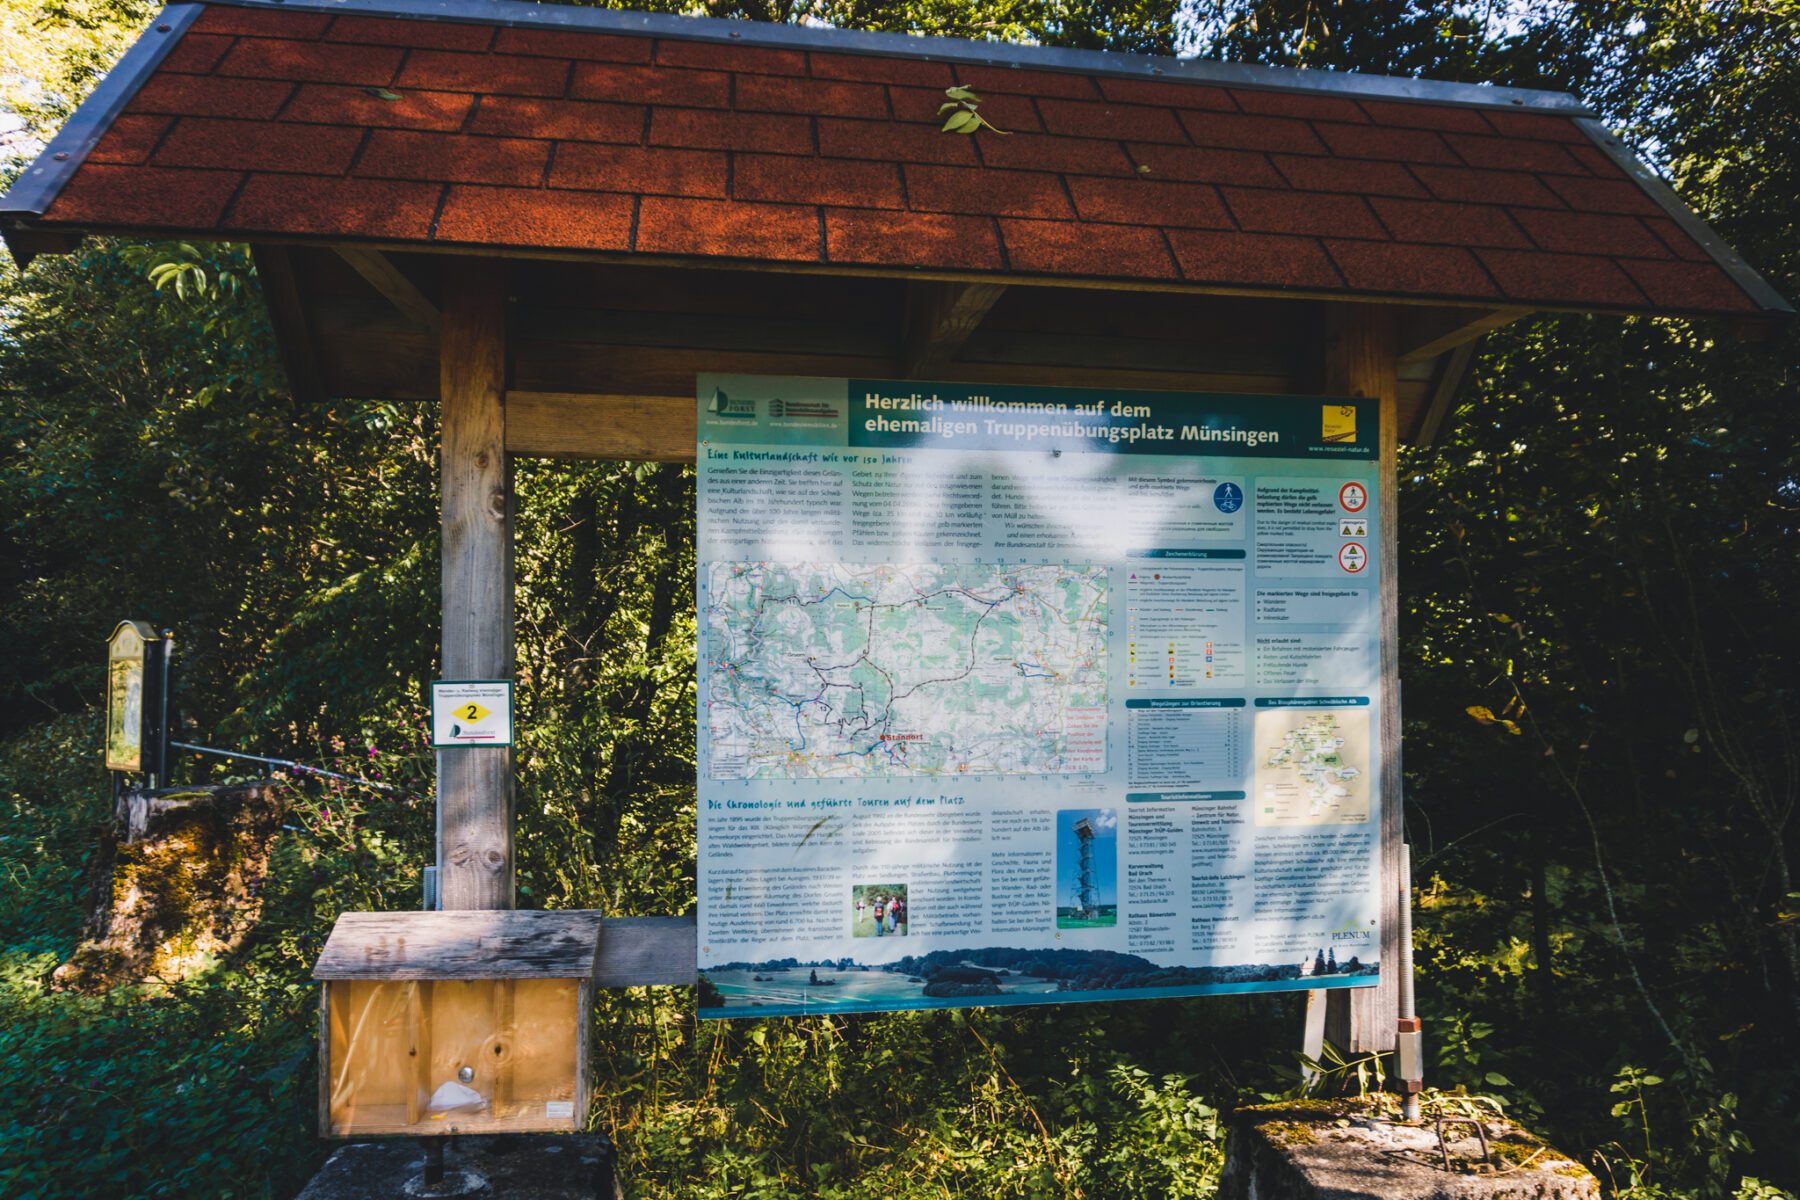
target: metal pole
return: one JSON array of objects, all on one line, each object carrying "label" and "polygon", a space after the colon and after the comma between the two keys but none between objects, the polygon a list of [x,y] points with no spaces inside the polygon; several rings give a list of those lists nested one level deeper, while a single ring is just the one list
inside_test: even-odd
[{"label": "metal pole", "polygon": [[169,771],[171,728],[170,704],[173,644],[173,630],[163,628],[160,655],[160,697],[155,765],[158,787],[170,786]]},{"label": "metal pole", "polygon": [[1420,1119],[1420,1094],[1422,1090],[1422,1023],[1416,1014],[1413,969],[1410,856],[1410,845],[1401,843],[1399,859],[1399,955],[1397,987],[1398,1013],[1397,1042],[1399,1077],[1403,1098],[1403,1118],[1410,1123]]},{"label": "metal pole", "polygon": [[425,1159],[423,1171],[423,1183],[428,1187],[439,1185],[443,1182],[445,1170],[445,1153],[443,1139],[439,1137],[419,1138],[425,1151]]}]

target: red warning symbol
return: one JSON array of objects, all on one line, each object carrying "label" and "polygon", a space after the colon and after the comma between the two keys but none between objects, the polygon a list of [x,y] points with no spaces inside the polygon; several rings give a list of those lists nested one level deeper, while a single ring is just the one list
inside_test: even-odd
[{"label": "red warning symbol", "polygon": [[1350,542],[1343,545],[1338,552],[1338,563],[1345,572],[1353,574],[1359,573],[1366,567],[1368,555],[1363,546],[1355,542]]},{"label": "red warning symbol", "polygon": [[1339,490],[1339,505],[1347,512],[1355,513],[1360,512],[1366,507],[1368,500],[1367,488],[1361,483],[1353,481],[1345,483]]}]

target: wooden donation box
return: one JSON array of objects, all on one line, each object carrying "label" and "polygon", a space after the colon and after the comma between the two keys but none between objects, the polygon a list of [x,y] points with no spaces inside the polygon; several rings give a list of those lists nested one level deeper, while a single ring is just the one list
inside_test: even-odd
[{"label": "wooden donation box", "polygon": [[337,921],[313,973],[322,983],[320,1026],[320,1129],[326,1136],[441,1135],[499,1132],[581,1131],[586,1125],[590,1086],[587,1049],[601,918],[595,911],[504,911],[345,913]]}]

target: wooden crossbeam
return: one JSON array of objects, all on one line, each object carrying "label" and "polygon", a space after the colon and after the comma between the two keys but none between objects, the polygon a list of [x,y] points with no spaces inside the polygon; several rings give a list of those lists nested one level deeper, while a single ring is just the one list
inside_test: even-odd
[{"label": "wooden crossbeam", "polygon": [[436,336],[441,328],[441,315],[439,309],[389,257],[381,251],[359,246],[342,245],[335,247],[337,254],[403,315]]},{"label": "wooden crossbeam", "polygon": [[695,462],[697,437],[697,404],[692,396],[606,395],[521,391],[509,391],[506,398],[506,449],[512,454],[551,458],[675,462]]},{"label": "wooden crossbeam", "polygon": [[1435,443],[1445,424],[1480,342],[1476,340],[1462,344],[1444,356],[1433,379],[1415,434],[1411,440],[1416,446],[1429,446]]},{"label": "wooden crossbeam", "polygon": [[1430,359],[1478,339],[1487,333],[1529,314],[1533,309],[1508,307],[1493,309],[1447,309],[1412,319],[1412,313],[1405,313],[1396,334],[1395,357],[1400,365]]},{"label": "wooden crossbeam", "polygon": [[[506,392],[505,445],[509,454],[569,460],[615,460],[690,463],[696,460],[697,406],[693,395],[647,394],[623,390],[639,380],[626,378],[620,390],[586,393],[519,389]],[[1017,369],[970,364],[957,366],[955,374],[964,381],[1045,385],[1186,389],[1199,391],[1280,392],[1283,381],[1264,378],[1165,374],[1126,376],[1116,372],[1088,372],[1067,368]],[[809,371],[805,359],[792,363],[792,374],[829,374],[829,367]],[[604,370],[605,363],[596,362],[596,376]]]},{"label": "wooden crossbeam", "polygon": [[603,987],[693,985],[697,980],[697,929],[695,916],[663,917],[607,918],[602,921],[598,961],[593,978],[596,986]]},{"label": "wooden crossbeam", "polygon": [[898,373],[904,378],[923,378],[942,372],[1006,290],[1004,285],[980,283],[959,284],[919,283],[909,288]]}]

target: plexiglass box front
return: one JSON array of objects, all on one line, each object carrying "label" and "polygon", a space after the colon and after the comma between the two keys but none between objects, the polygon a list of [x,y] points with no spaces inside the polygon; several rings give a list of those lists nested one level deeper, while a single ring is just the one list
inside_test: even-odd
[{"label": "plexiglass box front", "polygon": [[329,1131],[335,1136],[579,1130],[585,1122],[579,1074],[580,983],[561,979],[454,981],[340,980],[327,984]]}]

